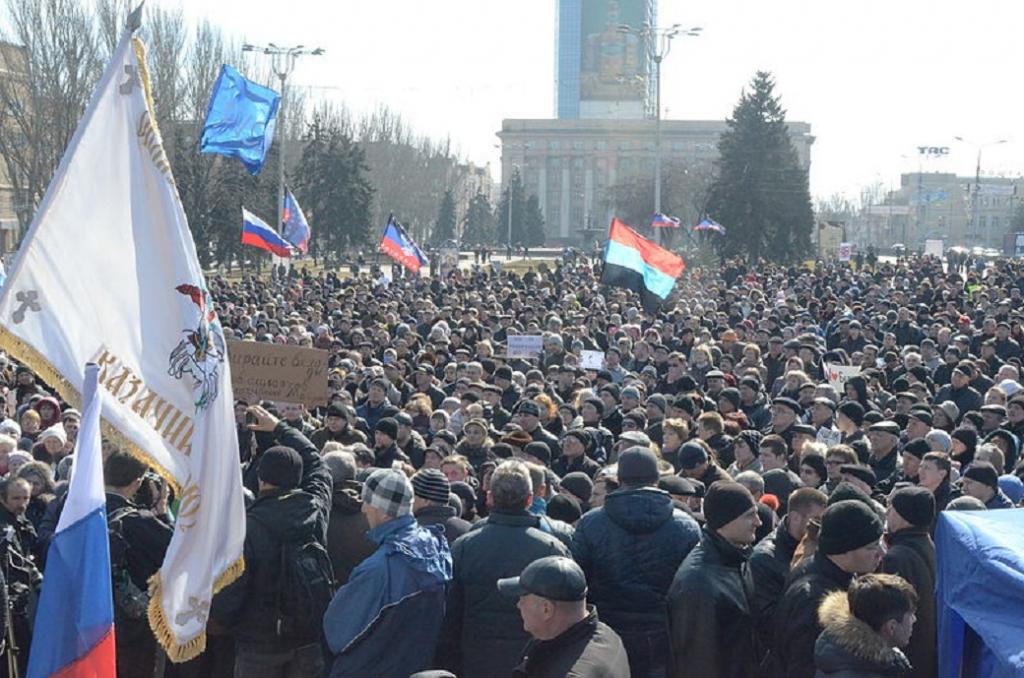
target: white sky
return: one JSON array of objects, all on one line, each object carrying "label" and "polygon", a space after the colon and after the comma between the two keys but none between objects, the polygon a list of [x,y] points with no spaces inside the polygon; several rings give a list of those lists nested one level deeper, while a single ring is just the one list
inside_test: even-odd
[{"label": "white sky", "polygon": [[[1011,142],[984,151],[983,173],[1019,174],[1024,167],[1024,89],[1019,81],[1024,3],[1019,0],[723,0],[660,0],[659,24],[702,25],[704,36],[677,41],[664,65],[663,102],[667,118],[722,119],[729,115],[741,91],[758,68],[773,71],[789,119],[809,122],[817,139],[812,152],[811,187],[815,197],[841,192],[856,196],[862,186],[879,182],[895,187],[901,171],[916,171],[918,145],[950,145],[949,158],[924,162],[924,171],[951,171],[974,175],[975,148],[954,142],[955,135],[979,144],[1005,138]],[[555,0],[155,0],[162,6],[182,6],[190,19],[206,18],[240,41],[325,47],[326,56],[304,58],[294,74],[295,83],[316,87],[309,93],[341,101],[359,113],[382,103],[400,112],[418,131],[439,138],[448,134],[467,158],[481,164],[490,162],[498,181],[497,131],[503,118],[549,118],[554,110]]]}]

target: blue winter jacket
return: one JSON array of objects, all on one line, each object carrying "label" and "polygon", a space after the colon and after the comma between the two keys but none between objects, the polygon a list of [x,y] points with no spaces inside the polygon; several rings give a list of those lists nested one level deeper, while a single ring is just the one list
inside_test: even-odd
[{"label": "blue winter jacket", "polygon": [[678,567],[700,539],[700,528],[693,518],[673,506],[670,494],[658,489],[645,487],[637,489],[624,489],[608,494],[604,506],[587,512],[577,524],[572,546],[573,556],[585,572],[589,586],[589,599],[599,610],[603,621],[614,628],[665,628],[667,592]]},{"label": "blue winter jacket", "polygon": [[[452,578],[452,558],[442,526],[421,527],[411,514],[387,522],[369,531],[366,538],[380,545],[375,552],[353,570],[347,584],[337,591],[324,617],[323,626],[328,646],[335,657],[331,673],[332,677],[377,675],[386,676],[405,676],[429,668],[443,619],[448,585]],[[394,642],[397,633],[403,630],[401,643]],[[416,628],[416,634],[408,634],[408,628]]]}]

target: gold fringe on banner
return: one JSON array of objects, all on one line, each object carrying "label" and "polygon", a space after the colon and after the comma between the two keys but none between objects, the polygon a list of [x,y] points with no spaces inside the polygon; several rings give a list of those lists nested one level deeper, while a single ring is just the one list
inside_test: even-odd
[{"label": "gold fringe on banner", "polygon": [[[163,594],[159,570],[149,580],[149,591],[150,599],[147,614],[150,626],[156,638],[172,662],[179,663],[188,661],[202,654],[206,648],[206,635],[205,628],[195,637],[183,643],[178,643],[167,620],[162,606]],[[245,569],[244,558],[240,557],[216,578],[213,588],[214,595],[241,576]]]}]

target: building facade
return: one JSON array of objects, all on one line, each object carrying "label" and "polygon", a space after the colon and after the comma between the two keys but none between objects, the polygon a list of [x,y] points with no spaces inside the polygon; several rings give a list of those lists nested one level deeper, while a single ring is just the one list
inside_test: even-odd
[{"label": "building facade", "polygon": [[950,173],[906,173],[901,176],[899,188],[889,193],[883,203],[865,207],[853,230],[858,243],[873,243],[884,248],[903,242],[910,250],[922,250],[927,239],[942,239],[946,247],[957,246],[1002,249],[1004,235],[1011,230],[1015,211],[1020,197],[1024,196],[1024,177],[981,177],[979,182],[974,176],[963,177]]},{"label": "building facade", "polygon": [[556,12],[556,116],[560,119],[639,119],[653,116],[653,66],[647,41],[637,35],[645,26],[657,26],[656,0],[558,0]]},{"label": "building facade", "polygon": [[[593,233],[605,230],[616,212],[614,193],[617,186],[647,177],[653,182],[656,151],[655,121],[642,119],[632,120],[602,119],[546,120],[505,119],[498,136],[501,140],[501,177],[508,178],[515,169],[522,175],[526,195],[537,194],[544,218],[549,242],[588,245],[594,238]],[[662,121],[662,166],[700,167],[713,165],[718,160],[718,140],[727,127],[725,121]],[[809,123],[789,122],[788,127],[802,167],[809,171],[811,147],[814,141]]]}]

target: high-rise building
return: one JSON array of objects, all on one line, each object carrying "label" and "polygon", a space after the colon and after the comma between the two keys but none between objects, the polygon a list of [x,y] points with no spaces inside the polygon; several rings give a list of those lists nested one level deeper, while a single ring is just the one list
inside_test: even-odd
[{"label": "high-rise building", "polygon": [[[649,47],[635,32],[647,26],[656,26],[656,0],[559,0],[557,6],[556,39],[556,114],[559,119],[640,119],[651,114],[653,99],[653,75]],[[620,30],[623,25],[635,29],[631,33]]]}]

